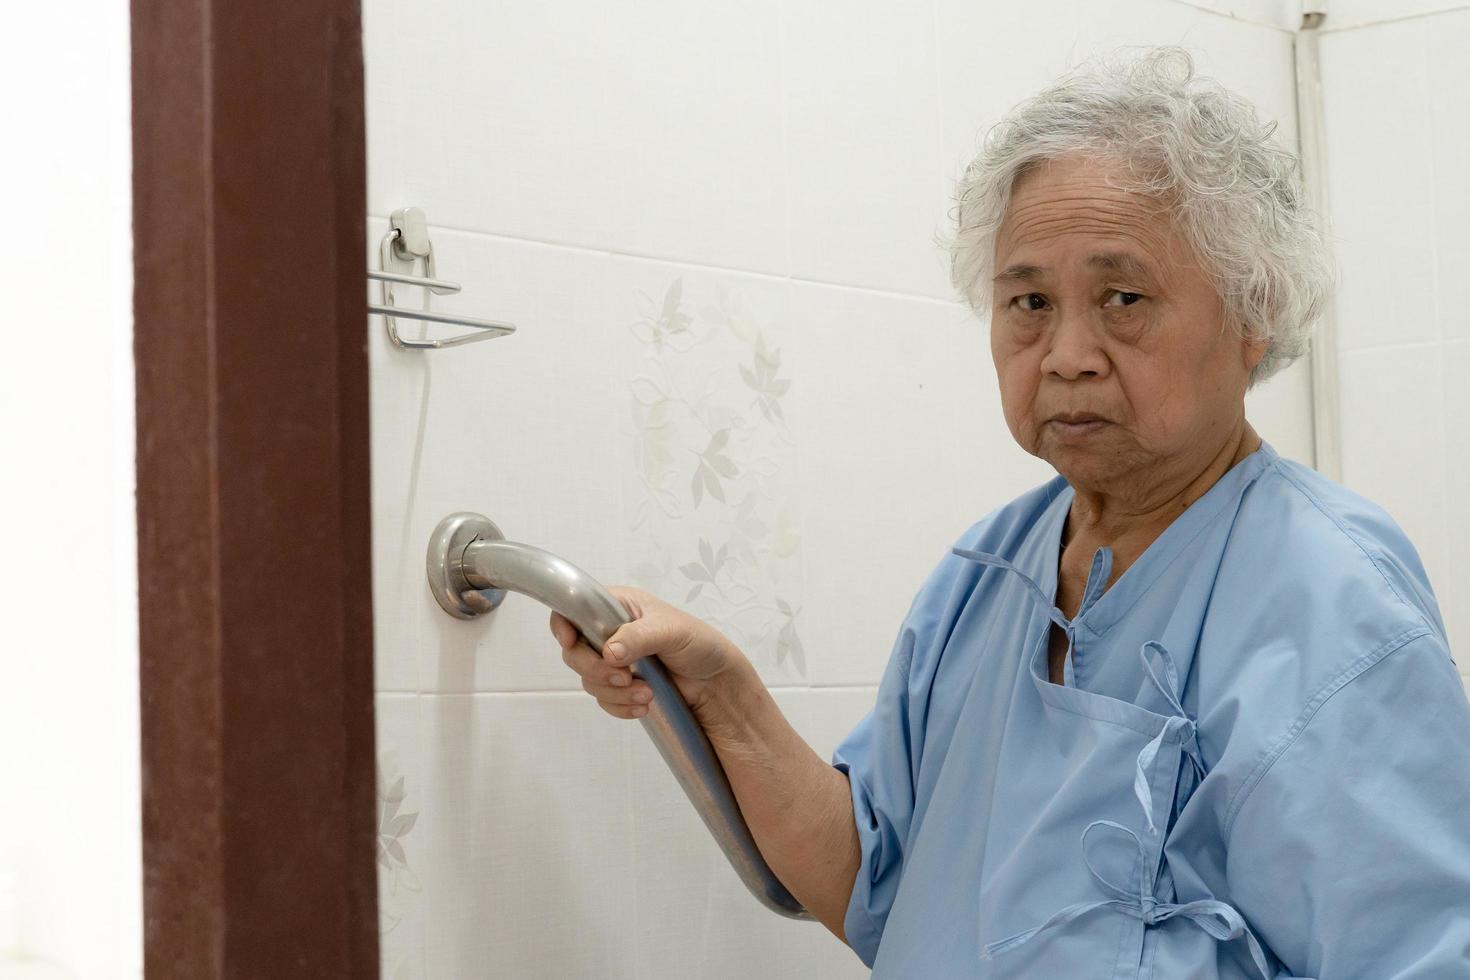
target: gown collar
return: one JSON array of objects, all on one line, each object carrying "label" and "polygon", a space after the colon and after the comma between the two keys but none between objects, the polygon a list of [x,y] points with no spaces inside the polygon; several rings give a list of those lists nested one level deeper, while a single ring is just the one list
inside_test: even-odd
[{"label": "gown collar", "polygon": [[1059,488],[1045,508],[1035,531],[1017,554],[1009,557],[957,547],[950,549],[958,556],[1012,569],[1024,579],[1051,619],[1070,634],[1079,630],[1098,638],[1119,621],[1165,573],[1174,570],[1192,542],[1228,508],[1233,511],[1245,489],[1280,456],[1265,439],[1261,446],[1232,467],[1164,529],[1110,588],[1105,587],[1114,561],[1111,548],[1103,547],[1095,550],[1078,615],[1068,620],[1056,605],[1061,536],[1075,491],[1059,477],[1055,478]]}]

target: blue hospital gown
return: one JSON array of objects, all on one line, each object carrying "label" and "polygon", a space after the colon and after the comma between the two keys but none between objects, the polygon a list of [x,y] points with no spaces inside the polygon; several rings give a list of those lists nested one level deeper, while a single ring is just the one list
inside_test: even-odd
[{"label": "blue hospital gown", "polygon": [[[1061,534],[1074,491],[1059,476],[969,527],[923,584],[903,622],[872,710],[836,748],[831,763],[849,777],[862,859],[843,926],[849,945],[879,978],[1016,977],[1079,978],[1470,978],[1470,710],[1427,577],[1411,544],[1383,510],[1262,444],[1189,507],[1105,590],[1112,553],[1098,549],[1078,615],[1069,622],[1054,605]],[[1048,631],[1056,621],[1071,641],[1064,684],[1048,681]]]}]

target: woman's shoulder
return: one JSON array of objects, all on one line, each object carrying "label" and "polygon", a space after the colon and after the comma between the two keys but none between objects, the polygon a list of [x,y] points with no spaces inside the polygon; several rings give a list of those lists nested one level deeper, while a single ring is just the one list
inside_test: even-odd
[{"label": "woman's shoulder", "polygon": [[1242,496],[1215,579],[1193,666],[1201,736],[1211,762],[1241,781],[1310,722],[1320,705],[1373,668],[1393,674],[1399,650],[1433,648],[1444,662],[1436,676],[1454,677],[1441,617],[1418,554],[1402,529],[1382,507],[1301,465],[1278,459],[1269,464]]},{"label": "woman's shoulder", "polygon": [[[1416,683],[1438,685],[1444,697],[1461,697],[1438,606],[1416,549],[1398,523],[1378,504],[1298,463],[1272,459],[1242,496],[1220,562],[1199,637],[1191,681],[1202,747],[1213,775],[1204,797],[1212,799],[1226,831],[1248,794],[1283,751],[1309,731],[1332,723],[1333,714],[1320,709],[1357,691],[1366,676],[1397,691],[1406,672],[1416,675]],[[1402,700],[1384,699],[1377,687],[1361,689],[1387,725],[1410,724],[1411,718],[1389,718],[1413,709]]]},{"label": "woman's shoulder", "polygon": [[1417,549],[1397,521],[1380,505],[1304,465],[1276,456],[1244,495],[1232,530],[1229,556],[1260,590],[1300,603],[1300,613],[1317,619],[1362,620],[1365,635],[1385,636],[1423,625],[1444,637],[1443,623],[1430,580]]}]

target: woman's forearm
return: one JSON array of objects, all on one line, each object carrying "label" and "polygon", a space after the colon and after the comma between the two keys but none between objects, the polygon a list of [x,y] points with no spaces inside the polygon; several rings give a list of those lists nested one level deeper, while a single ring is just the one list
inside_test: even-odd
[{"label": "woman's forearm", "polygon": [[860,862],[860,852],[847,776],[823,760],[789,724],[754,669],[742,655],[734,668],[718,677],[695,712],[710,738],[759,850],[777,877],[805,908],[845,943],[843,922]]}]

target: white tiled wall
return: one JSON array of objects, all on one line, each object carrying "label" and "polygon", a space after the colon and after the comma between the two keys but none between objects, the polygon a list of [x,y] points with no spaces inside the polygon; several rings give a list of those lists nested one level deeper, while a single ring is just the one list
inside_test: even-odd
[{"label": "white tiled wall", "polygon": [[[437,609],[423,582],[423,550],[436,521],[453,510],[480,510],[509,536],[559,552],[607,584],[639,584],[713,622],[741,643],[797,728],[824,757],[868,709],[902,615],[924,576],[965,526],[1051,473],[1013,445],[1001,421],[984,328],[952,298],[934,235],[944,224],[950,184],[986,124],[1080,58],[1113,44],[1182,41],[1197,50],[1203,69],[1253,97],[1294,137],[1290,41],[1273,0],[1240,3],[1038,1],[1019,6],[954,2],[686,2],[498,4],[366,2],[371,255],[391,209],[416,204],[428,210],[441,274],[466,288],[434,305],[518,323],[514,337],[428,354],[392,350],[377,319],[370,323],[378,702],[383,779],[381,879],[385,977],[857,977],[867,972],[822,926],[775,917],[746,894],[639,726],[603,715],[562,664],[542,606],[513,594],[488,622],[459,623]],[[1301,364],[1251,396],[1252,419],[1283,454],[1310,461],[1308,370]]]},{"label": "white tiled wall", "polygon": [[1470,262],[1470,188],[1464,176],[1470,153],[1470,63],[1463,54],[1470,44],[1470,3],[1412,3],[1359,0],[1331,5],[1321,44],[1330,206],[1342,280],[1338,301],[1344,482],[1384,506],[1405,529],[1423,557],[1463,673],[1470,684],[1470,466],[1470,280],[1465,271]]},{"label": "white tiled wall", "polygon": [[1325,30],[1333,31],[1378,25],[1401,19],[1429,16],[1465,7],[1464,0],[1327,0],[1327,20],[1324,25]]}]

